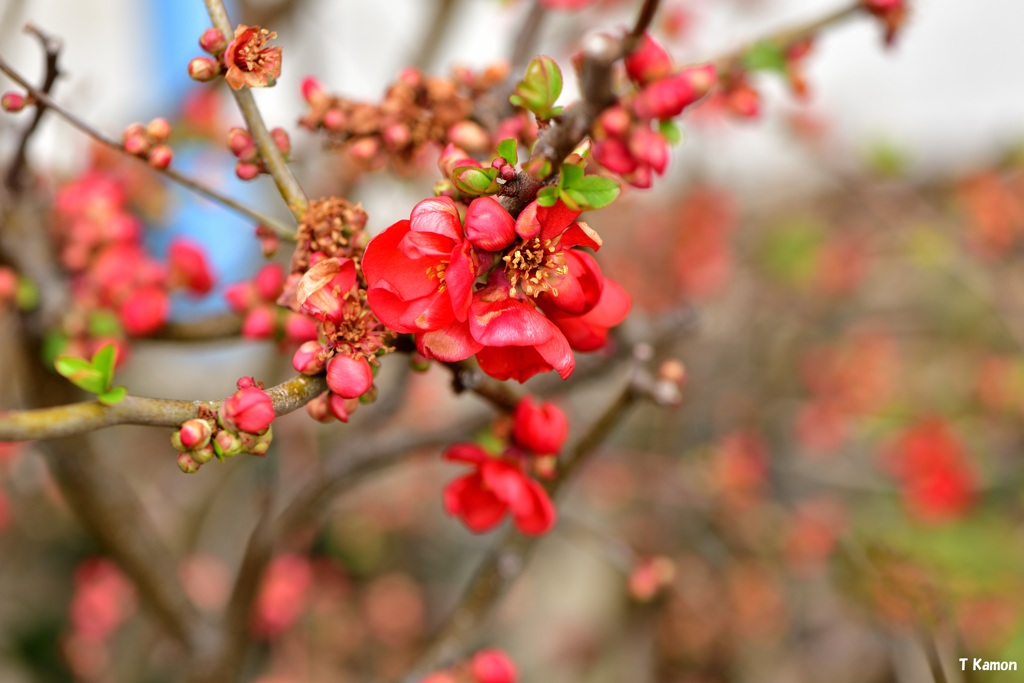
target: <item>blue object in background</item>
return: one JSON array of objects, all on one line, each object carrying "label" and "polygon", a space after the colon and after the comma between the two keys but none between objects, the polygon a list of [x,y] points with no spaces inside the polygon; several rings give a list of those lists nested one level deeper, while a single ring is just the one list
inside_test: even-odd
[{"label": "blue object in background", "polygon": [[[263,263],[260,245],[254,235],[255,225],[248,219],[174,184],[168,184],[168,209],[161,223],[147,225],[146,246],[156,257],[165,258],[170,243],[176,238],[187,238],[203,247],[216,279],[215,288],[207,295],[199,299],[177,292],[172,298],[171,320],[188,321],[227,311],[229,307],[223,296],[226,285],[252,277]],[[187,75],[187,65],[192,58],[204,55],[198,44],[199,36],[212,25],[202,3],[177,0],[151,0],[140,9],[148,14],[149,35],[141,41],[151,68],[146,71],[151,75],[143,101],[147,103],[147,111],[139,112],[145,121],[163,115],[173,122],[190,91],[210,86],[196,83]],[[270,180],[264,178],[251,182],[241,182],[233,173],[234,160],[223,145],[192,142],[173,144],[174,154],[173,167],[214,187],[220,192],[253,206],[260,206],[267,195],[261,186]]]}]

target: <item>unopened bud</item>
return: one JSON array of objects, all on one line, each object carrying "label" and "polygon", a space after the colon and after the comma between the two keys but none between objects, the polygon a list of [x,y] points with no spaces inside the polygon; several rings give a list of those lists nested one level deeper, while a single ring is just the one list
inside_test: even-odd
[{"label": "unopened bud", "polygon": [[211,425],[207,420],[195,418],[186,421],[182,424],[179,432],[180,436],[180,441],[186,450],[193,450],[202,448],[208,444],[211,438],[213,431]]},{"label": "unopened bud", "polygon": [[669,359],[662,362],[657,371],[657,377],[661,379],[682,385],[686,377],[686,369],[684,364],[677,359]]},{"label": "unopened bud", "polygon": [[220,430],[214,437],[212,443],[213,448],[216,455],[221,460],[232,457],[242,452],[242,442],[240,436],[232,433],[226,430]]},{"label": "unopened bud", "polygon": [[323,127],[329,131],[336,132],[342,132],[346,130],[348,123],[348,118],[344,112],[336,108],[330,108],[324,113],[323,120]]},{"label": "unopened bud", "polygon": [[411,134],[407,125],[395,123],[386,126],[382,132],[382,138],[387,145],[393,148],[403,148],[409,145],[411,138]]},{"label": "unopened bud", "polygon": [[188,73],[191,78],[197,81],[204,82],[208,82],[219,76],[220,72],[220,65],[212,59],[207,57],[198,57],[191,60],[188,65]]},{"label": "unopened bud", "polygon": [[306,410],[308,415],[313,419],[319,422],[329,422],[333,419],[328,402],[328,396],[330,392],[326,392],[306,404]]},{"label": "unopened bud", "polygon": [[429,370],[431,366],[431,360],[418,353],[414,353],[409,356],[409,364],[411,369],[417,372],[425,372]]},{"label": "unopened bud", "polygon": [[253,163],[240,161],[235,166],[236,177],[244,181],[248,181],[252,180],[258,176],[260,172],[259,166]]},{"label": "unopened bud", "polygon": [[149,154],[148,159],[148,163],[153,167],[159,169],[166,169],[172,161],[173,157],[173,150],[167,145],[156,145]]},{"label": "unopened bud", "polygon": [[672,60],[668,53],[661,45],[645,32],[642,36],[640,45],[630,54],[625,58],[625,66],[630,79],[639,85],[646,85],[670,75],[672,68]]},{"label": "unopened bud", "polygon": [[607,136],[617,138],[625,138],[632,124],[632,118],[629,114],[622,106],[616,105],[604,111],[598,119],[598,129],[604,132]]},{"label": "unopened bud", "polygon": [[378,154],[380,147],[380,143],[375,137],[361,137],[348,146],[348,151],[352,158],[358,161],[365,162],[371,161]]},{"label": "unopened bud", "polygon": [[219,29],[211,27],[205,30],[201,35],[199,39],[199,46],[206,52],[215,56],[223,53],[227,46],[227,41],[224,35]]},{"label": "unopened bud", "polygon": [[208,443],[201,448],[190,451],[190,454],[197,463],[201,465],[208,463],[215,455],[215,449],[212,443]]},{"label": "unopened bud", "polygon": [[156,143],[166,142],[169,138],[172,131],[170,123],[164,118],[160,117],[152,119],[146,126],[145,129],[146,134]]},{"label": "unopened bud", "polygon": [[316,341],[307,341],[300,345],[293,355],[292,362],[294,369],[302,374],[312,376],[323,372],[325,365],[325,360],[322,353],[322,346]]},{"label": "unopened bud", "polygon": [[283,128],[277,127],[269,131],[274,141],[275,145],[283,155],[287,157],[291,150],[291,145],[288,133]]},{"label": "unopened bud", "polygon": [[247,450],[250,454],[262,457],[265,456],[268,451],[273,439],[273,432],[271,427],[266,432],[258,436],[255,444]]},{"label": "unopened bud", "polygon": [[190,453],[180,453],[177,459],[177,464],[179,468],[183,473],[190,474],[197,472],[202,465],[194,459]]},{"label": "unopened bud", "polygon": [[21,94],[13,91],[9,91],[0,96],[0,105],[6,112],[15,113],[20,111],[26,106],[27,102],[26,98]]},{"label": "unopened bud", "polygon": [[450,142],[456,145],[472,152],[485,152],[491,145],[491,140],[490,136],[482,127],[475,123],[470,121],[460,121],[449,128],[447,132],[447,137]]},{"label": "unopened bud", "polygon": [[327,96],[320,82],[316,79],[312,77],[305,77],[301,83],[301,93],[306,102],[314,106],[324,101]]},{"label": "unopened bud", "polygon": [[[244,128],[234,127],[229,130],[227,142],[228,147],[235,156],[245,161],[254,161],[256,149],[254,140],[249,133]],[[249,151],[253,152],[250,157]]]},{"label": "unopened bud", "polygon": [[180,430],[175,430],[170,437],[170,443],[174,449],[180,452],[184,452],[190,450],[183,445],[181,438]]},{"label": "unopened bud", "polygon": [[152,144],[142,128],[138,125],[139,131],[126,130],[123,140],[123,148],[130,154],[141,157],[146,157],[151,148]]}]

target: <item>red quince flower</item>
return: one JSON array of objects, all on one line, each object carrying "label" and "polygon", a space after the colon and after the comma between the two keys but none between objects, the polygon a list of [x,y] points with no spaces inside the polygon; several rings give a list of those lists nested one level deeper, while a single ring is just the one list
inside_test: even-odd
[{"label": "red quince flower", "polygon": [[220,415],[225,427],[230,430],[256,434],[260,434],[266,431],[276,416],[275,410],[271,399],[263,390],[256,386],[246,386],[224,401],[220,411]]},{"label": "red quince flower", "polygon": [[937,522],[960,517],[968,510],[974,500],[975,476],[962,445],[944,420],[934,418],[923,420],[912,426],[899,437],[889,454],[888,467],[901,482],[906,503],[911,512],[925,521]]},{"label": "red quince flower", "polygon": [[666,77],[671,73],[673,66],[672,60],[666,49],[648,33],[644,32],[639,46],[627,56],[624,62],[627,73],[632,81],[641,86],[649,84]]},{"label": "red quince flower", "polygon": [[542,303],[542,306],[550,319],[559,329],[573,349],[585,352],[600,350],[606,343],[610,329],[623,322],[631,309],[631,300],[627,292],[617,282],[606,278],[599,299],[593,308],[581,315],[568,315]]},{"label": "red quince flower", "polygon": [[520,461],[490,456],[476,444],[455,444],[444,453],[447,460],[474,465],[474,471],[449,483],[444,492],[444,507],[450,515],[459,517],[468,528],[475,532],[484,532],[496,526],[507,513],[511,513],[516,527],[525,534],[538,535],[545,533],[554,525],[555,509],[543,487],[536,481],[525,475]]},{"label": "red quince flower", "polygon": [[519,400],[514,412],[513,440],[516,444],[538,455],[556,454],[560,451],[568,435],[568,421],[563,411],[552,403],[544,401],[536,403],[530,395]]},{"label": "red quince flower", "polygon": [[344,398],[357,398],[366,392],[373,383],[373,374],[368,362],[363,356],[355,357],[339,355],[330,360],[327,366],[327,383],[333,393]]},{"label": "red quince flower", "polygon": [[234,38],[228,45],[224,53],[224,59],[226,67],[225,80],[233,90],[238,90],[244,87],[264,87],[274,85],[281,72],[282,47],[266,47],[267,41],[276,38],[277,34],[257,26],[253,27],[239,25],[235,31]]},{"label": "red quince flower", "polygon": [[366,248],[362,261],[363,271],[368,284],[367,299],[376,316],[390,329],[400,333],[416,333],[443,328],[456,320],[465,321],[469,311],[473,283],[479,271],[479,261],[470,242],[465,239],[455,202],[446,196],[422,200],[413,208],[410,219],[397,222],[373,239]]},{"label": "red quince flower", "polygon": [[131,292],[121,303],[118,310],[118,315],[125,331],[129,336],[141,337],[153,334],[163,326],[167,319],[169,311],[169,301],[166,291],[156,287],[147,287]]}]

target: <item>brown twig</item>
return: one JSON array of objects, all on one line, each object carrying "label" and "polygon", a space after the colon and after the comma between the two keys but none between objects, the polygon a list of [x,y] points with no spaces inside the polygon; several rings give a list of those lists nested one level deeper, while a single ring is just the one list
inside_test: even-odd
[{"label": "brown twig", "polygon": [[534,49],[542,22],[547,13],[545,5],[539,0],[534,0],[516,34],[512,53],[508,62],[513,74],[519,73],[526,65]]},{"label": "brown twig", "polygon": [[435,0],[436,7],[429,26],[421,42],[411,63],[415,65],[422,71],[426,71],[436,58],[446,33],[453,17],[457,15],[456,9],[458,4],[458,0]]},{"label": "brown twig", "polygon": [[[5,177],[5,186],[13,192],[23,190],[26,186],[27,154],[28,145],[39,125],[46,110],[46,105],[38,105],[29,124],[23,132],[20,138],[17,150]],[[38,90],[45,94],[49,94],[60,74],[58,63],[59,55],[62,46],[59,40],[44,33],[32,24],[27,24],[24,30],[33,35],[39,40],[44,53],[44,74],[43,81]]]},{"label": "brown twig", "polygon": [[[112,406],[106,406],[96,401],[75,403],[53,407],[0,413],[0,442],[48,439],[77,435],[120,424],[129,424],[176,427],[186,420],[196,417],[200,406],[206,406],[216,411],[224,401],[190,401],[128,396],[121,402]],[[295,411],[328,389],[323,376],[311,377],[300,375],[265,391],[272,399],[277,415],[283,415]]]},{"label": "brown twig", "polygon": [[[250,89],[244,88],[232,91],[233,95],[259,152],[282,198],[297,221],[301,221],[308,204],[305,193],[291,172],[283,155],[276,145],[264,121]],[[221,0],[204,0],[212,24],[229,38],[234,35],[234,27]]]},{"label": "brown twig", "polygon": [[294,231],[276,219],[262,214],[243,204],[226,196],[171,167],[163,169],[154,168],[143,160],[127,153],[119,142],[104,135],[73,113],[33,86],[4,60],[0,57],[0,70],[22,87],[39,104],[53,111],[71,125],[103,145],[120,152],[143,163],[148,167],[178,184],[194,192],[241,214],[269,228],[284,239],[294,240]]}]

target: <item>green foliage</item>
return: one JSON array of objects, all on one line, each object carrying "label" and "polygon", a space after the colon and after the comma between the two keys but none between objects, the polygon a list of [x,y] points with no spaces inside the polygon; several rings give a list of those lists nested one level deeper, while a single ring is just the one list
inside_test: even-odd
[{"label": "green foliage", "polygon": [[91,360],[72,356],[58,356],[53,363],[57,372],[83,390],[97,395],[97,399],[105,405],[113,405],[122,401],[128,393],[124,386],[112,387],[113,380],[116,349],[113,344],[108,344],[96,351]]},{"label": "green foliage", "polygon": [[551,58],[544,55],[533,58],[527,67],[523,80],[518,83],[509,99],[514,106],[525,108],[533,113],[540,119],[550,119],[561,113],[562,108],[554,106],[562,90],[562,75],[557,63]]},{"label": "green foliage", "polygon": [[787,69],[785,52],[777,43],[763,42],[755,45],[744,54],[742,60],[743,67],[749,71],[771,71],[781,73],[785,73]]},{"label": "green foliage", "polygon": [[497,182],[498,172],[496,168],[480,168],[469,166],[455,168],[453,178],[456,188],[465,194],[478,196],[498,193],[500,187]]},{"label": "green foliage", "polygon": [[515,166],[518,162],[518,144],[517,140],[513,138],[509,138],[501,141],[497,147],[498,155],[502,158],[509,164]]},{"label": "green foliage", "polygon": [[538,194],[537,201],[542,206],[553,206],[560,198],[570,209],[583,211],[603,208],[616,199],[622,189],[614,179],[595,175],[584,175],[583,162],[579,164],[564,164],[560,170],[559,181],[557,185],[543,188]]}]

